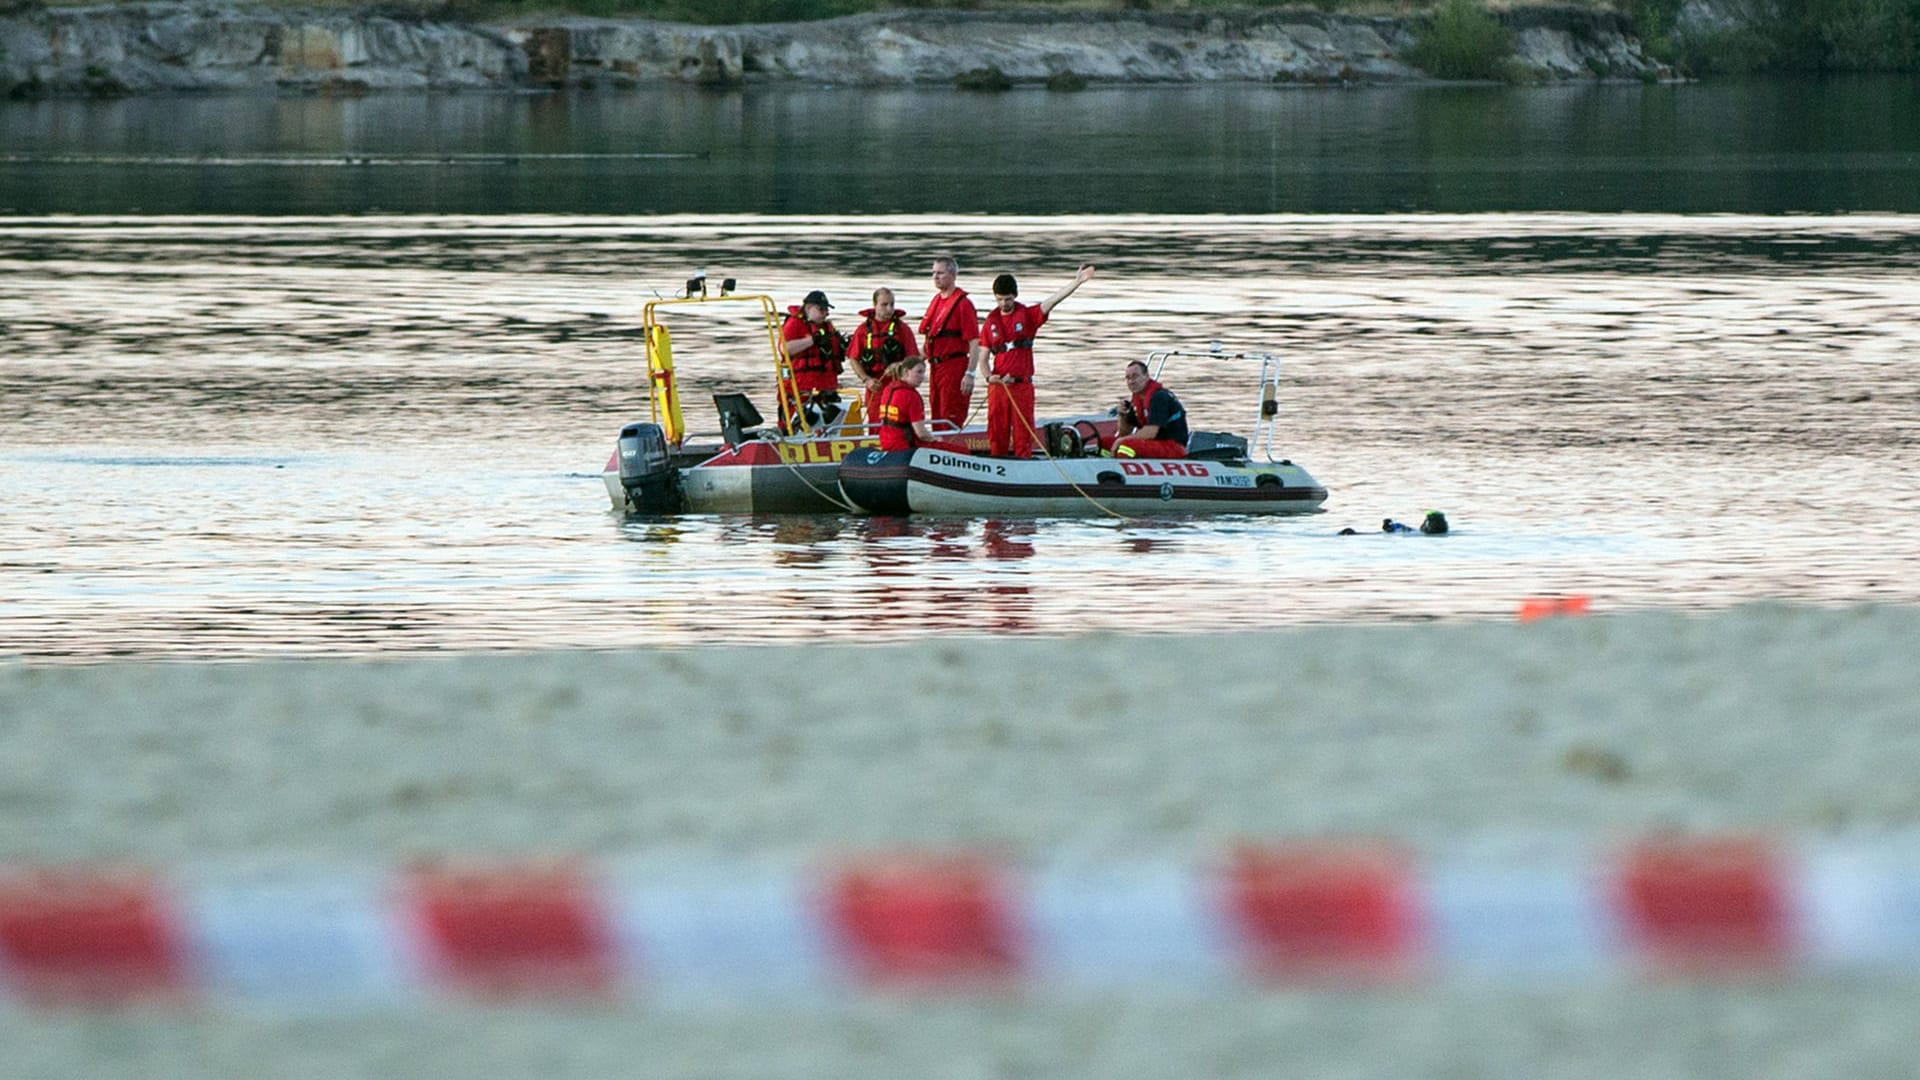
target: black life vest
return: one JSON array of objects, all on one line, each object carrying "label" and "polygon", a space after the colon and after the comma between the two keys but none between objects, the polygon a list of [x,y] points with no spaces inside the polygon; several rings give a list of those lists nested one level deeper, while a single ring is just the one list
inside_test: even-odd
[{"label": "black life vest", "polygon": [[866,336],[858,360],[866,374],[872,378],[879,378],[889,366],[905,357],[907,351],[895,334],[902,321],[897,314],[883,326],[875,321],[868,311],[867,318],[863,326]]}]

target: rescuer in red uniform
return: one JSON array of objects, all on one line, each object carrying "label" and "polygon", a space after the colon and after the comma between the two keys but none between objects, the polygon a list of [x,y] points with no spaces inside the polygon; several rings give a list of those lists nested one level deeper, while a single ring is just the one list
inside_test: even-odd
[{"label": "rescuer in red uniform", "polygon": [[1135,360],[1127,365],[1125,378],[1131,397],[1121,403],[1117,413],[1117,433],[1113,453],[1118,457],[1161,458],[1184,458],[1187,453],[1188,429],[1183,406],[1171,392],[1150,377],[1145,363]]},{"label": "rescuer in red uniform", "polygon": [[964,290],[957,287],[957,262],[949,255],[934,259],[932,275],[936,292],[919,324],[918,330],[925,342],[924,353],[930,360],[931,418],[947,421],[957,429],[965,426],[974,383],[970,359],[972,345],[979,336],[979,317],[972,302]]},{"label": "rescuer in red uniform", "polygon": [[1017,299],[1017,282],[1011,274],[1000,274],[993,283],[996,304],[987,316],[974,349],[975,362],[988,385],[988,432],[992,456],[1030,458],[1035,442],[1033,379],[1033,338],[1054,307],[1095,275],[1095,266],[1084,263],[1069,284],[1037,305],[1020,305]]},{"label": "rescuer in red uniform", "polygon": [[[815,290],[808,293],[799,307],[790,307],[781,333],[784,349],[792,376],[792,388],[809,426],[829,424],[840,415],[838,377],[844,368],[845,340],[833,327],[828,318],[831,306],[824,291]],[[800,426],[788,415],[790,394],[782,393],[782,415],[789,432]]]},{"label": "rescuer in red uniform", "polygon": [[898,361],[888,368],[885,380],[877,393],[878,401],[876,420],[879,425],[879,444],[882,451],[900,451],[921,448],[939,449],[959,454],[970,453],[966,446],[934,438],[926,418],[924,402],[918,388],[927,378],[927,364],[923,357],[913,356]]},{"label": "rescuer in red uniform", "polygon": [[865,389],[865,419],[870,425],[878,422],[878,397],[889,367],[900,360],[919,355],[918,344],[904,317],[896,310],[894,293],[883,286],[873,292],[873,307],[862,312],[864,320],[852,335],[847,355]]}]

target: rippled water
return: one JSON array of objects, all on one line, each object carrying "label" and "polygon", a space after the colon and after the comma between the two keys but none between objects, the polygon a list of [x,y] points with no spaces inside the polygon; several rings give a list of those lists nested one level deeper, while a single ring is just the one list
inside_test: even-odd
[{"label": "rippled water", "polygon": [[[1783,218],[1477,215],[1461,217],[1136,217],[21,219],[0,223],[0,653],[33,658],[198,657],[552,647],[1266,626],[1320,620],[1509,616],[1522,596],[1586,592],[1598,608],[1711,608],[1757,598],[1920,601],[1920,397],[1912,367],[1920,351],[1920,217]],[[1281,411],[1284,450],[1330,488],[1325,514],[1296,519],[1106,520],[623,519],[609,512],[598,474],[619,424],[644,415],[639,306],[698,266],[788,301],[823,286],[848,314],[873,284],[894,284],[911,312],[926,302],[928,253],[955,250],[974,290],[1005,267],[1037,298],[1090,258],[1101,275],[1061,307],[1041,340],[1040,412],[1073,411],[1119,395],[1121,364],[1155,346],[1212,341],[1285,353],[1291,389]],[[767,405],[764,364],[743,327],[684,323],[676,338],[689,407],[717,389],[746,389]],[[1195,367],[1168,376],[1203,426],[1248,430],[1255,408],[1246,383]],[[1457,529],[1445,538],[1379,536],[1382,517],[1410,518],[1443,508]]]}]

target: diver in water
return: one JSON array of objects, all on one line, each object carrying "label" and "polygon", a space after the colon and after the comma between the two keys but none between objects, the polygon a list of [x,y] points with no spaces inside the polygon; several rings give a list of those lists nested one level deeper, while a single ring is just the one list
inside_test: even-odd
[{"label": "diver in water", "polygon": [[[1416,527],[1387,518],[1383,520],[1381,532],[1388,534],[1414,534],[1441,535],[1449,533],[1449,525],[1444,514],[1437,510],[1428,510],[1420,525]],[[1357,531],[1349,527],[1341,530],[1337,535],[1358,535]]]}]

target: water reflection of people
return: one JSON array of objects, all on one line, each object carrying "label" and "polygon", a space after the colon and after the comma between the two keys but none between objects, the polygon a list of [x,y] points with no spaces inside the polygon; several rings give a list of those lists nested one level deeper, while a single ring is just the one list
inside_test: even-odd
[{"label": "water reflection of people", "polygon": [[828,424],[839,416],[839,375],[844,370],[845,340],[829,322],[830,303],[824,291],[814,290],[807,294],[800,306],[790,307],[781,332],[782,344],[791,373],[791,393],[782,393],[782,417],[788,431],[797,430],[800,425],[789,413],[789,400],[797,401],[809,425]]},{"label": "water reflection of people", "polygon": [[914,335],[897,309],[893,292],[881,286],[872,295],[873,307],[862,312],[863,320],[851,337],[847,355],[864,387],[865,416],[869,424],[878,423],[878,394],[884,384],[887,368],[901,360],[920,354]]},{"label": "water reflection of people", "polygon": [[839,519],[794,515],[782,515],[776,518],[771,537],[776,545],[774,556],[776,562],[783,565],[813,565],[827,562],[832,551],[831,541],[838,540],[842,525]]},{"label": "water reflection of people", "polygon": [[[870,569],[859,589],[863,601],[884,626],[912,625],[925,630],[976,630],[982,623],[980,604],[982,592],[977,576],[964,567],[977,553],[963,541],[969,526],[959,519],[864,518],[855,526],[869,542],[859,545]],[[925,548],[881,542],[915,536],[927,542]],[[895,613],[912,615],[911,620],[892,619]]]},{"label": "water reflection of people", "polygon": [[1031,558],[1035,553],[1035,547],[1031,541],[1036,532],[1036,524],[1031,520],[1012,520],[988,519],[982,522],[983,549],[989,558],[1000,560],[1017,560]]},{"label": "water reflection of people", "polygon": [[972,556],[971,549],[963,542],[967,531],[967,524],[964,519],[936,519],[926,525],[924,533],[930,544],[927,554],[928,559],[964,560]]},{"label": "water reflection of people", "polygon": [[996,305],[987,315],[974,348],[974,361],[988,385],[988,436],[993,457],[1031,458],[1035,442],[1033,337],[1055,307],[1095,274],[1094,265],[1082,264],[1072,281],[1036,305],[1019,304],[1017,280],[1010,274],[1000,274],[993,282]]},{"label": "water reflection of people", "polygon": [[1145,362],[1134,360],[1127,365],[1125,378],[1131,397],[1121,402],[1117,414],[1118,424],[1113,453],[1120,457],[1161,458],[1185,458],[1189,433],[1183,407],[1174,395],[1150,376]]}]

